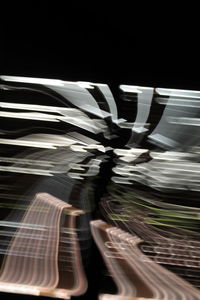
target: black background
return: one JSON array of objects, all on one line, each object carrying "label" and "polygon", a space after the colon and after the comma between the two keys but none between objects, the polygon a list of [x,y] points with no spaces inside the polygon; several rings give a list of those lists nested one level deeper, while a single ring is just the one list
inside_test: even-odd
[{"label": "black background", "polygon": [[122,1],[109,6],[106,2],[100,1],[90,4],[84,1],[77,2],[63,1],[41,1],[11,2],[7,1],[5,7],[1,6],[1,34],[0,43],[1,59],[0,64],[1,74],[63,79],[68,80],[77,80],[109,83],[114,90],[120,83],[150,86],[195,89],[200,89],[199,76],[199,32],[198,11],[193,5],[192,11],[187,3],[185,13],[183,3],[175,8],[170,3],[157,4],[141,2],[141,4]]},{"label": "black background", "polygon": [[[185,13],[183,13],[183,3],[176,8],[168,2],[152,7],[152,3],[141,2],[139,8],[136,2],[129,3],[124,1],[108,6],[108,2],[96,1],[91,4],[85,2],[55,1],[27,1],[18,3],[8,2],[1,9],[0,60],[0,73],[6,75],[13,75],[61,79],[69,81],[73,80],[108,83],[116,97],[117,105],[121,100],[117,97],[119,84],[131,84],[136,85],[200,90],[199,71],[200,67],[199,56],[199,32],[198,17],[194,6],[191,11],[187,5]],[[16,299],[30,299],[34,297],[11,295],[2,293],[3,298]],[[98,286],[98,275],[89,284]],[[94,258],[98,261],[98,253]],[[88,296],[84,299],[93,299]]]}]

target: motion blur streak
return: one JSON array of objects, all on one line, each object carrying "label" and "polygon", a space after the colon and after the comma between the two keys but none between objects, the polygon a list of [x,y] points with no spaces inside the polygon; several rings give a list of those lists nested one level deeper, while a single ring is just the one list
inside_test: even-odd
[{"label": "motion blur streak", "polygon": [[[21,226],[15,234],[7,250],[6,257],[4,262],[0,279],[0,286],[1,290],[9,292],[22,292],[39,295],[46,295],[65,298],[75,294],[79,294],[86,290],[86,283],[80,262],[80,255],[76,239],[76,235],[74,225],[74,219],[76,215],[83,212],[75,209],[70,205],[48,194],[38,194],[33,200],[26,212],[23,218]],[[66,221],[68,232],[64,236],[68,236],[71,243],[69,249],[74,255],[70,262],[72,270],[65,270],[64,274],[59,274],[58,262],[59,258],[59,254],[60,224],[63,211],[67,212]],[[67,276],[75,277],[75,279],[73,287],[67,288],[68,283]],[[59,285],[60,276],[65,276],[64,280],[66,283],[64,287]],[[65,253],[65,259],[70,258]],[[35,222],[38,227],[35,228]],[[37,228],[40,227],[45,229]]]},{"label": "motion blur streak", "polygon": [[54,79],[35,78],[3,75],[0,79],[0,214],[0,292],[48,296],[66,299],[84,294],[86,299],[112,300],[151,299],[163,300],[180,299],[200,299],[200,205],[199,201],[200,185],[200,92],[196,91],[123,85],[119,86],[119,99],[115,100],[112,88],[105,84],[79,81],[73,82]]},{"label": "motion blur streak", "polygon": [[[199,295],[198,291],[185,281],[179,278],[179,277],[168,271],[143,255],[137,245],[142,242],[136,235],[130,234],[108,224],[100,220],[91,221],[92,233],[97,244],[118,287],[118,295],[115,296],[115,299],[136,299],[134,298],[140,299],[199,299]],[[102,295],[99,299],[109,299],[108,295]]]}]

